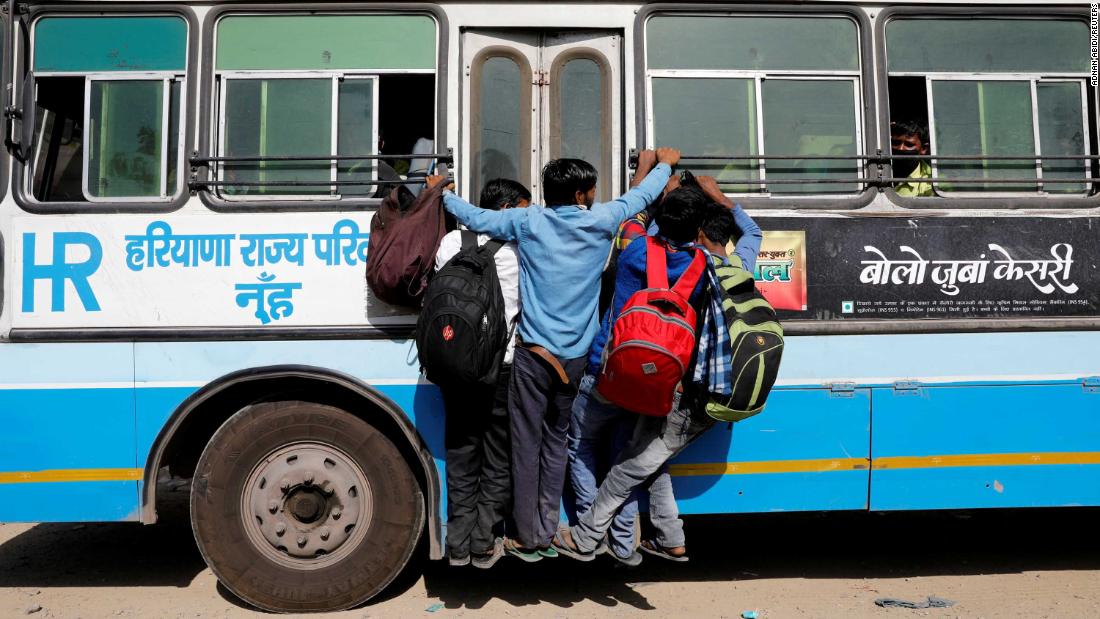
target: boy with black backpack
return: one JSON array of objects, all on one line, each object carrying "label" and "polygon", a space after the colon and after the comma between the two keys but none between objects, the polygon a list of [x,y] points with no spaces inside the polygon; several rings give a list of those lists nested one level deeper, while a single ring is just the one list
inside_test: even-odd
[{"label": "boy with black backpack", "polygon": [[[716,422],[706,413],[713,385],[727,379],[730,366],[729,334],[725,332],[721,289],[711,263],[705,276],[705,306],[701,308],[696,350],[691,363],[683,366],[682,391],[674,395],[671,410],[665,417],[652,411],[638,419],[634,434],[599,487],[589,509],[579,516],[577,525],[560,530],[554,540],[554,548],[560,553],[582,561],[592,560],[599,544],[637,488],[647,485],[650,495],[650,516],[657,533],[656,539],[642,541],[641,550],[674,561],[687,561],[684,536],[666,464]],[[725,257],[723,235],[734,230],[727,224],[734,224],[742,232],[734,253],[751,275],[762,238],[759,228],[740,207],[729,202],[712,178],[698,178],[698,187],[675,190],[666,197],[663,208],[667,210],[677,193],[691,191],[702,198],[708,221],[697,218],[696,239]],[[727,204],[729,209],[719,214],[708,205],[712,202]],[[711,240],[707,231],[716,232],[720,238]],[[726,374],[711,374],[723,365]],[[715,227],[709,220],[717,215],[719,224]],[[621,261],[631,261],[625,250]],[[602,385],[597,379],[596,390],[600,392]],[[606,375],[606,360],[600,374]],[[641,244],[633,242],[629,249]]]},{"label": "boy with black backpack", "polygon": [[[514,347],[514,332],[519,313],[519,266],[515,243],[505,243],[468,230],[455,230],[443,238],[435,258],[436,274],[427,290],[417,330],[417,343],[421,361],[429,379],[441,386],[446,411],[445,434],[448,515],[446,544],[450,565],[490,568],[503,554],[502,539],[496,535],[507,515],[511,497],[510,436],[507,410],[509,381]],[[493,179],[484,186],[479,201],[482,208],[495,211],[528,206],[532,195],[521,183],[508,179]],[[429,177],[428,184],[434,187],[443,177]]]}]

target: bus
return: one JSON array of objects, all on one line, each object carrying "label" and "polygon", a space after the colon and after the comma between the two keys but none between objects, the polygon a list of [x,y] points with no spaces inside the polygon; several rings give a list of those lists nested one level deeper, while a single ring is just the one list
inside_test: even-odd
[{"label": "bus", "polygon": [[[784,321],[788,349],[766,412],[743,422],[717,425],[675,460],[670,470],[684,514],[846,510],[883,511],[1100,505],[1100,224],[1095,11],[1087,3],[798,1],[686,3],[621,1],[403,2],[25,1],[4,5],[5,150],[0,163],[0,522],[157,521],[159,479],[190,478],[192,527],[203,558],[229,590],[259,608],[282,611],[335,610],[364,603],[393,581],[422,542],[440,559],[445,515],[442,402],[438,389],[422,378],[411,334],[417,312],[382,303],[364,283],[372,214],[384,193],[441,164],[470,199],[493,177],[515,178],[540,195],[539,168],[557,156],[582,157],[599,169],[598,200],[624,192],[637,151],[660,144],[682,148],[681,168],[711,176],[767,230],[755,276]],[[923,137],[918,154],[894,154],[891,128],[905,125]]]}]

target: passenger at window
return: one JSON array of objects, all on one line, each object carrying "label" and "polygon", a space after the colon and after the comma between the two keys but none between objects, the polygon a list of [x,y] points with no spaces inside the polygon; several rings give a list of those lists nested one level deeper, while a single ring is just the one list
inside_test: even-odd
[{"label": "passenger at window", "polygon": [[[475,567],[488,569],[503,555],[503,542],[497,535],[510,511],[512,489],[508,395],[515,339],[514,329],[519,313],[519,266],[515,242],[504,244],[493,256],[503,301],[505,322],[511,335],[495,387],[472,385],[457,391],[453,388],[443,389],[445,409],[445,435],[448,514],[446,544],[450,565],[465,565],[472,562]],[[496,211],[511,208],[523,208],[529,205],[532,193],[521,184],[511,179],[493,179],[483,188],[479,202],[481,208]],[[463,231],[456,230],[444,235],[435,258],[437,272],[461,250]],[[430,187],[444,180],[443,176],[428,176],[427,182]],[[482,246],[491,239],[488,235],[480,234],[476,240]]]},{"label": "passenger at window", "polygon": [[[915,180],[932,177],[932,168],[928,160],[896,159],[891,162],[895,177],[912,179],[897,184],[895,190],[898,195],[904,197],[930,197],[935,196],[931,182]],[[925,124],[911,120],[891,122],[891,146],[893,155],[925,155],[929,154],[928,141],[928,129]]]}]

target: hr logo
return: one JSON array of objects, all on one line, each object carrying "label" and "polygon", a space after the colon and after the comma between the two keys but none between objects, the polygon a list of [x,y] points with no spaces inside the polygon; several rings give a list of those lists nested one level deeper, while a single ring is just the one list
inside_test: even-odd
[{"label": "hr logo", "polygon": [[[66,280],[70,283],[86,312],[97,312],[101,309],[88,279],[98,270],[102,259],[102,247],[96,236],[83,232],[53,232],[51,262],[42,264],[36,262],[36,233],[24,233],[22,257],[23,265],[22,301],[21,310],[26,313],[35,311],[35,281],[47,279],[50,283],[50,311],[55,312],[65,311]],[[79,257],[82,249],[87,257]]]}]

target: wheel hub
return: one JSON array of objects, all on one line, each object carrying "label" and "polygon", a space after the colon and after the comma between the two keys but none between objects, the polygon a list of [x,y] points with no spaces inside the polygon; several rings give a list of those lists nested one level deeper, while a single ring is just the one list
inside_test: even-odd
[{"label": "wheel hub", "polygon": [[250,539],[265,555],[280,563],[310,569],[337,561],[357,546],[366,532],[372,511],[370,487],[361,467],[339,449],[321,443],[295,443],[277,450],[256,465],[248,478],[242,500],[242,519]]}]

